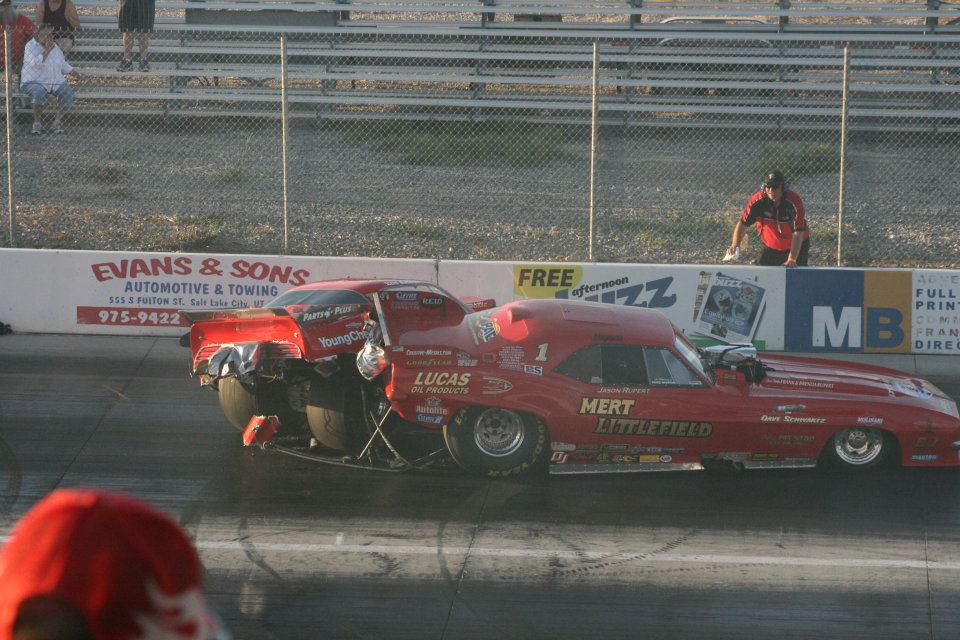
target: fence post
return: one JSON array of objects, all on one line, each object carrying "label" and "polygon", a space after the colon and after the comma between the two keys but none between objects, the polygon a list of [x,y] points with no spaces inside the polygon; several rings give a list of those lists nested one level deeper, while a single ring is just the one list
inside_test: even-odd
[{"label": "fence post", "polygon": [[592,86],[591,125],[590,172],[589,197],[589,221],[588,244],[588,260],[593,261],[595,204],[596,198],[595,192],[596,180],[597,130],[599,65],[598,43],[594,41],[592,51]]},{"label": "fence post", "polygon": [[289,221],[288,212],[288,132],[287,67],[287,51],[285,34],[281,34],[280,41],[281,57],[280,61],[281,65],[280,81],[281,91],[281,113],[282,129],[281,133],[282,159],[282,196],[283,218],[283,255],[289,254],[288,225]]},{"label": "fence post", "polygon": [[10,41],[11,31],[9,25],[5,25],[3,30],[4,42],[4,78],[5,100],[5,128],[8,198],[9,246],[14,249],[17,245],[15,215],[13,197],[13,164],[12,141],[12,127],[13,123],[12,102],[11,71],[12,50]]},{"label": "fence post", "polygon": [[849,44],[845,44],[844,49],[842,83],[841,126],[840,171],[838,210],[837,261],[836,266],[841,267],[843,223],[843,215],[845,204],[845,192],[847,145],[848,130],[849,74],[850,63],[849,56]]}]

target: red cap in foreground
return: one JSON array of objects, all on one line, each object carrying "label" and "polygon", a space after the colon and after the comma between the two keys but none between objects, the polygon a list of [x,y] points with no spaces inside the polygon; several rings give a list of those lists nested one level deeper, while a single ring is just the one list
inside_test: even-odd
[{"label": "red cap in foreground", "polygon": [[159,511],[125,495],[93,490],[56,490],[40,502],[23,517],[0,553],[0,640],[10,640],[21,603],[35,596],[53,596],[74,606],[82,614],[94,640],[201,640],[220,636],[216,620],[207,607],[202,585],[202,566],[193,545],[178,524]]}]

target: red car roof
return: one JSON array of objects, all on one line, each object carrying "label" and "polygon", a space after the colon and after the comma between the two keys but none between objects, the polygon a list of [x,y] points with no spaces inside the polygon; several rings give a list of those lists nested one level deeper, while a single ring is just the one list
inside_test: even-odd
[{"label": "red car roof", "polygon": [[508,320],[525,320],[532,333],[543,334],[553,331],[560,332],[567,337],[581,336],[585,342],[593,342],[595,334],[616,334],[627,342],[640,342],[651,345],[669,347],[674,341],[674,326],[668,318],[658,311],[637,307],[588,302],[549,300],[521,300],[504,305],[496,312]]}]

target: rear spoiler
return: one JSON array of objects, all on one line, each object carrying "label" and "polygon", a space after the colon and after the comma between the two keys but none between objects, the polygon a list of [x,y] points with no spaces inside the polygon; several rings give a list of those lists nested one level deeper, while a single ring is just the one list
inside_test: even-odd
[{"label": "rear spoiler", "polygon": [[329,321],[339,320],[347,316],[363,313],[373,308],[372,304],[320,304],[307,307],[292,313],[285,307],[252,308],[240,309],[218,309],[180,310],[179,312],[191,325],[198,322],[240,319],[263,319],[275,317],[291,317],[300,325],[320,320]]},{"label": "rear spoiler", "polygon": [[179,310],[179,314],[191,324],[204,321],[211,321],[231,319],[247,319],[277,317],[286,317],[290,316],[289,312],[284,308],[280,307],[278,308],[257,308],[235,309],[210,309],[188,310]]}]

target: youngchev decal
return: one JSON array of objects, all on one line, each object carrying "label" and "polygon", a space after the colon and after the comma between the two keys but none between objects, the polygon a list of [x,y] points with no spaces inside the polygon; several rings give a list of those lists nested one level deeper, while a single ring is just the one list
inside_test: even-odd
[{"label": "youngchev decal", "polygon": [[348,346],[354,343],[365,339],[365,334],[360,331],[352,331],[347,334],[330,338],[320,337],[318,340],[324,348],[332,348],[338,346]]},{"label": "youngchev decal", "polygon": [[593,433],[608,435],[649,436],[670,437],[681,437],[702,438],[709,437],[713,432],[713,424],[706,422],[667,420],[611,418],[600,417]]}]

